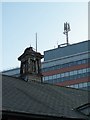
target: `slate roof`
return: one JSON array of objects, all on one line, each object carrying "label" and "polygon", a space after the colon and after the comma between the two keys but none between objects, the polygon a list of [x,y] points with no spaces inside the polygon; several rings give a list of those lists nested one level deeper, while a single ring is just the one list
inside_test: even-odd
[{"label": "slate roof", "polygon": [[33,82],[35,81],[27,82],[20,79],[8,76],[3,75],[2,78],[2,109],[6,111],[12,111],[26,113],[42,115],[55,116],[59,117],[74,118],[79,118],[83,119],[88,117],[84,115],[75,110],[75,108],[76,108],[83,105],[84,104],[88,103],[88,91],[81,90],[70,88],[62,87],[54,85],[43,83]]}]

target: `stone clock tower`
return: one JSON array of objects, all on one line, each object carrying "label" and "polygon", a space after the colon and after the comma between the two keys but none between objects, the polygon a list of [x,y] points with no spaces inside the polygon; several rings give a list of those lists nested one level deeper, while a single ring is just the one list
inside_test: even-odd
[{"label": "stone clock tower", "polygon": [[34,51],[32,47],[28,47],[30,48],[26,48],[24,52],[18,59],[20,62],[21,60],[20,73],[20,77],[23,79],[27,81],[32,81],[32,80],[41,82],[42,81],[41,66],[41,59],[43,58],[43,54],[42,56],[39,52]]}]

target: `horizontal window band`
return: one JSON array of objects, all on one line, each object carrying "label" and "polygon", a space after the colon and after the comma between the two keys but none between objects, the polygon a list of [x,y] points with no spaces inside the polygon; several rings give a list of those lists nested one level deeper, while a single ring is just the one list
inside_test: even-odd
[{"label": "horizontal window band", "polygon": [[66,72],[68,72],[76,70],[88,68],[90,66],[87,64],[84,64],[80,65],[71,67],[65,68],[54,70],[47,72],[42,72],[43,77],[44,76],[48,76],[52,75],[59,74]]},{"label": "horizontal window band", "polygon": [[70,80],[57,83],[56,84],[56,85],[65,86],[76,84],[82,83],[85,82],[90,82],[90,77],[85,77],[83,78],[79,78],[75,80]]},{"label": "horizontal window band", "polygon": [[59,64],[49,67],[51,66],[43,68],[42,67],[42,72],[47,72],[53,70],[64,68],[72,66],[74,66],[82,64],[90,63],[90,58],[86,58],[88,59],[84,59],[76,61],[69,62],[67,63]]}]

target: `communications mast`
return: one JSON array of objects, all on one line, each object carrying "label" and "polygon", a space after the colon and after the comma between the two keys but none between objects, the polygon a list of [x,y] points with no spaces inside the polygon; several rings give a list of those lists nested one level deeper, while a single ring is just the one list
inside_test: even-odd
[{"label": "communications mast", "polygon": [[65,24],[64,22],[64,30],[63,34],[67,35],[66,36],[66,44],[69,45],[68,33],[70,30],[70,24],[66,22]]}]

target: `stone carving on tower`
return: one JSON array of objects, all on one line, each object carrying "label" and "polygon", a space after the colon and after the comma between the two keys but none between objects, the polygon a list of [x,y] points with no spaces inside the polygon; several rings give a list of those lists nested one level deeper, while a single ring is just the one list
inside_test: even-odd
[{"label": "stone carving on tower", "polygon": [[20,73],[21,78],[22,78],[27,81],[32,81],[32,80],[36,81],[40,81],[41,82],[42,81],[41,66],[41,59],[43,58],[43,54],[42,56],[39,52],[34,51],[32,47],[28,47],[30,48],[26,48],[24,52],[18,59],[20,62],[21,60]]}]

